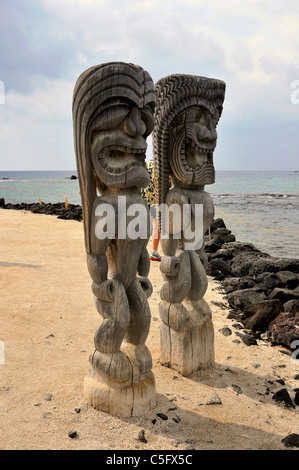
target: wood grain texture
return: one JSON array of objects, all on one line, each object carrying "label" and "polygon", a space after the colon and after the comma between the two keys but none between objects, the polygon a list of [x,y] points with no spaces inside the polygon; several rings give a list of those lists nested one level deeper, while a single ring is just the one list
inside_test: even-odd
[{"label": "wood grain texture", "polygon": [[168,304],[161,302],[160,307],[161,324],[160,325],[160,363],[177,371],[186,377],[199,369],[204,369],[213,367],[215,361],[214,340],[214,329],[211,317],[211,311],[207,303],[202,299],[196,306],[189,302],[185,302],[178,304]]},{"label": "wood grain texture", "polygon": [[[206,274],[207,258],[204,252],[204,245],[200,246],[200,238],[204,239],[204,235],[214,218],[214,207],[210,195],[204,191],[204,186],[215,182],[215,173],[213,155],[217,139],[216,127],[222,112],[226,84],[220,80],[190,75],[176,74],[160,79],[155,87],[156,96],[155,125],[153,136],[156,198],[160,206],[165,203],[169,209],[174,204],[178,205],[182,215],[185,204],[190,207],[190,218],[177,220],[178,215],[169,214],[170,237],[166,240],[161,240],[161,246],[165,256],[161,263],[161,271],[165,282],[160,291],[161,301],[159,307],[161,321],[160,330],[160,362],[187,376],[200,368],[212,367],[214,363],[214,332],[210,309],[203,298],[207,290],[208,282]],[[195,248],[191,249],[187,234],[192,235],[198,242]],[[164,228],[163,212],[159,211],[159,228],[163,234]],[[198,213],[195,209],[202,206],[202,220],[198,221]]]},{"label": "wood grain texture", "polygon": [[140,194],[140,189],[148,185],[150,177],[145,164],[146,138],[152,132],[154,124],[153,113],[155,101],[154,86],[150,75],[139,66],[120,62],[112,62],[91,67],[80,76],[75,86],[73,100],[74,139],[83,215],[85,243],[87,255],[87,267],[92,280],[91,288],[97,311],[103,318],[94,336],[95,351],[90,355],[90,372],[85,381],[84,391],[87,402],[99,410],[124,416],[140,414],[155,404],[155,381],[153,376],[151,355],[145,344],[149,331],[151,316],[147,298],[152,294],[152,287],[148,277],[150,262],[146,247],[149,236],[149,227],[137,237],[131,235],[129,228],[135,219],[130,214],[130,208],[138,204],[145,215],[144,220],[149,220],[147,204]]}]

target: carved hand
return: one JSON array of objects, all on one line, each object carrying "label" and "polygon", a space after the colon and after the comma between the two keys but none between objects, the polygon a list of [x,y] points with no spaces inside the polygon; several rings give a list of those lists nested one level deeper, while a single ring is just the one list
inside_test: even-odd
[{"label": "carved hand", "polygon": [[113,285],[114,281],[112,280],[106,280],[104,281],[99,283],[93,282],[91,288],[93,293],[97,298],[98,299],[105,302],[113,302],[114,298],[115,289],[115,285]]},{"label": "carved hand", "polygon": [[160,269],[162,273],[168,276],[174,277],[178,275],[180,267],[180,259],[176,256],[164,256],[162,259],[160,266]]},{"label": "carved hand", "polygon": [[151,295],[153,291],[153,289],[152,285],[150,281],[147,277],[137,277],[137,279],[139,282],[147,298],[149,298]]}]

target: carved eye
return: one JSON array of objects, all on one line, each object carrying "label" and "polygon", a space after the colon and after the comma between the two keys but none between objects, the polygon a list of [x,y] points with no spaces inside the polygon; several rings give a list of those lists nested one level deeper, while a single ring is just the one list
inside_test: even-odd
[{"label": "carved eye", "polygon": [[205,112],[203,107],[198,106],[193,106],[189,108],[188,107],[186,114],[186,121],[188,122],[192,122],[196,123],[201,121],[203,117]]},{"label": "carved eye", "polygon": [[99,123],[100,129],[101,130],[113,129],[118,127],[124,120],[125,118],[129,113],[129,107],[125,105],[114,105],[116,106],[111,106],[105,109],[100,115]]}]

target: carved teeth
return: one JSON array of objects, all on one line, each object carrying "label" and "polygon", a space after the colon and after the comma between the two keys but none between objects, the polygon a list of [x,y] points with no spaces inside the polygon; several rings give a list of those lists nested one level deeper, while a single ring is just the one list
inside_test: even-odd
[{"label": "carved teeth", "polygon": [[187,144],[191,146],[194,150],[200,153],[206,154],[207,153],[211,152],[211,149],[203,148],[198,146],[193,140],[189,139],[188,138]]},{"label": "carved teeth", "polygon": [[146,149],[130,149],[130,152],[133,153],[145,153]]},{"label": "carved teeth", "polygon": [[200,147],[195,145],[194,147],[197,152],[202,153],[208,153],[208,149],[204,149]]},{"label": "carved teeth", "polygon": [[106,148],[106,151],[110,152],[113,151],[117,151],[128,154],[133,154],[137,153],[138,154],[145,153],[146,149],[147,148],[139,148],[133,149],[135,148],[130,148],[122,146],[110,146]]},{"label": "carved teeth", "polygon": [[125,173],[129,168],[136,167],[146,167],[145,162],[141,161],[134,161],[126,164],[125,167],[121,166],[113,167],[109,164],[105,158],[101,157],[102,158],[99,158],[102,168],[112,174],[116,174]]}]

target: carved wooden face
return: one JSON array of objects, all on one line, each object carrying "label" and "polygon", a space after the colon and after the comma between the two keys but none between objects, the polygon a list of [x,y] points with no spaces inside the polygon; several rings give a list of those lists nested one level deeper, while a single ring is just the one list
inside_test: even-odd
[{"label": "carved wooden face", "polygon": [[91,154],[93,165],[98,177],[106,186],[115,188],[135,186],[142,187],[146,187],[150,181],[149,174],[146,168],[145,161],[147,145],[146,140],[147,136],[152,132],[154,126],[153,111],[152,104],[150,103],[141,108],[135,103],[125,98],[112,98],[102,105],[102,109],[93,128],[91,136]]},{"label": "carved wooden face", "polygon": [[213,153],[216,146],[217,138],[216,126],[219,119],[219,113],[217,109],[214,113],[202,106],[192,106],[181,112],[176,118],[172,124],[171,141],[171,154],[169,157],[170,165],[175,177],[183,183],[198,185],[212,184],[215,180],[215,171],[213,161]]}]

